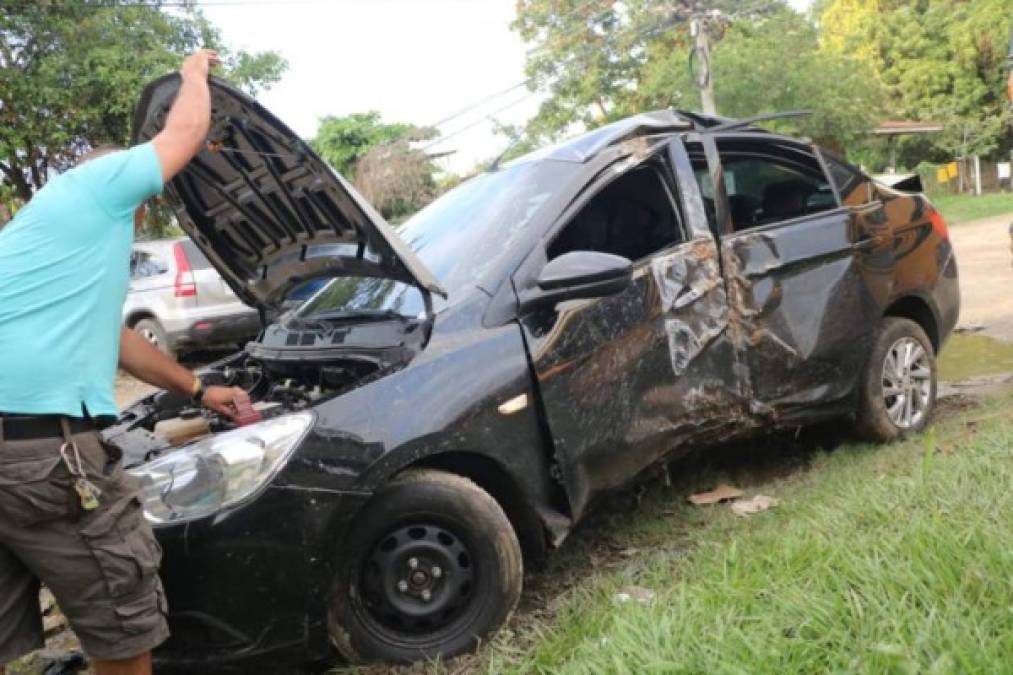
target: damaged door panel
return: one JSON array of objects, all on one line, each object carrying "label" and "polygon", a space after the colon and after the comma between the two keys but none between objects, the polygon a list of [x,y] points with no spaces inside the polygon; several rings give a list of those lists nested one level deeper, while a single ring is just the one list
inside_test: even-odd
[{"label": "damaged door panel", "polygon": [[[597,250],[626,256],[636,261],[631,285],[619,295],[560,304],[553,309],[530,312],[521,319],[550,429],[575,517],[597,493],[617,486],[694,435],[721,425],[732,410],[727,404],[735,399],[735,385],[729,366],[735,355],[722,338],[727,324],[727,305],[713,238],[690,227],[674,207],[663,158],[654,157],[591,191],[594,195],[563,219],[564,225],[553,234],[545,248],[537,250],[516,276],[521,290],[545,261],[571,250]],[[653,193],[655,202],[643,201]]]},{"label": "damaged door panel", "polygon": [[728,216],[721,248],[729,289],[734,338],[747,370],[751,392],[758,411],[790,418],[793,412],[811,407],[813,403],[831,404],[845,399],[853,391],[881,309],[867,288],[863,263],[876,244],[852,210],[838,204],[836,191],[814,155],[805,146],[729,139],[716,142],[722,179],[715,186],[715,201],[724,205]]}]

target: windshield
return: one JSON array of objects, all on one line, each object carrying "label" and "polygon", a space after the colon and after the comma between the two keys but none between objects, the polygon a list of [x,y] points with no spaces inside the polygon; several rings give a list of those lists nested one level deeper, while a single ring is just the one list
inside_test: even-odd
[{"label": "windshield", "polygon": [[[411,247],[447,290],[450,297],[477,283],[483,275],[501,261],[554,190],[581,166],[565,162],[542,161],[520,164],[476,177],[445,194],[397,228],[398,235]],[[311,297],[296,313],[303,319],[342,312],[394,312],[407,316],[419,316],[424,310],[423,296],[417,288],[388,279],[344,277],[325,281],[308,282],[294,292],[300,300]]]}]

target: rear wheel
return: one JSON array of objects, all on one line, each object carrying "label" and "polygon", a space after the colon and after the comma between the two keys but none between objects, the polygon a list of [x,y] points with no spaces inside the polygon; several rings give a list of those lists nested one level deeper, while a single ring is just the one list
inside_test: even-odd
[{"label": "rear wheel", "polygon": [[158,321],[152,318],[147,318],[139,321],[134,325],[133,330],[142,336],[150,343],[164,353],[169,355],[173,355],[173,351],[170,346],[167,335],[164,329]]},{"label": "rear wheel", "polygon": [[937,368],[934,350],[923,329],[916,323],[908,319],[897,317],[885,317],[881,324],[864,374],[858,416],[858,431],[865,439],[882,442],[891,441],[921,430],[926,426],[935,406],[937,379]]},{"label": "rear wheel", "polygon": [[465,477],[434,470],[408,471],[378,492],[354,526],[335,584],[329,610],[331,640],[344,657],[353,662],[380,660],[402,662],[451,656],[474,648],[480,640],[501,627],[517,604],[522,584],[522,562],[518,540],[503,510],[490,495]]}]

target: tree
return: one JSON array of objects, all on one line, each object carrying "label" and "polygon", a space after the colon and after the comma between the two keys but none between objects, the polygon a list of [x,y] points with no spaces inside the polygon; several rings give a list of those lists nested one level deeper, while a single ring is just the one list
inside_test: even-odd
[{"label": "tree", "polygon": [[179,67],[182,57],[200,47],[216,48],[223,57],[223,76],[251,93],[278,80],[287,65],[277,53],[232,52],[222,43],[219,31],[194,6],[185,6],[170,15],[155,4],[114,0],[6,0],[0,8],[0,177],[20,201],[25,202],[44,184],[52,171],[61,171],[71,166],[79,155],[100,143],[127,143],[133,109],[144,83]]},{"label": "tree", "polygon": [[421,208],[434,198],[438,191],[434,176],[436,169],[430,157],[424,151],[411,147],[412,142],[431,139],[436,136],[435,130],[400,122],[384,123],[379,112],[370,111],[342,116],[329,116],[322,119],[316,137],[309,142],[316,152],[336,170],[354,183],[366,199],[387,218],[397,220],[402,219]]},{"label": "tree", "polygon": [[433,176],[435,169],[430,158],[424,151],[412,148],[407,140],[399,140],[373,147],[356,162],[354,184],[365,198],[388,219],[399,221],[419,210],[435,198],[438,189]]},{"label": "tree", "polygon": [[[607,0],[560,3],[548,0],[520,0],[514,28],[532,45],[527,68],[535,86],[548,90],[550,96],[524,131],[539,143],[553,139],[574,125],[589,128],[641,111],[667,107],[699,109],[700,94],[690,75],[690,53],[694,41],[688,33],[689,4],[674,4],[669,0],[629,0],[621,4]],[[816,28],[782,2],[723,2],[712,0],[692,3],[693,12],[717,10],[725,17],[723,34],[716,35],[710,54],[718,111],[727,116],[744,116],[780,110],[813,109],[815,116],[781,126],[810,136],[839,149],[855,142],[874,121],[880,102],[880,89],[870,68],[845,55],[820,52]]]},{"label": "tree", "polygon": [[764,112],[799,110],[811,110],[812,116],[768,124],[773,128],[809,136],[821,145],[842,151],[864,142],[867,132],[880,120],[883,103],[882,90],[871,67],[857,59],[820,50],[816,28],[798,13],[786,8],[761,18],[741,20],[733,23],[713,53],[713,68],[716,85],[716,98],[722,114],[732,117],[744,117]]},{"label": "tree", "polygon": [[[1006,79],[1005,62],[1010,17],[1013,13],[1013,0],[922,0],[913,3],[896,0],[830,0],[823,3],[820,22],[825,34],[824,49],[833,53],[856,52],[875,66],[888,95],[887,113],[890,117],[943,122],[946,128],[942,134],[899,142],[900,160],[910,166],[921,160],[945,160],[957,155],[987,154],[1011,149],[1008,125],[1010,119],[1005,94]],[[841,21],[854,6],[860,6],[861,20]]]},{"label": "tree", "polygon": [[400,140],[421,140],[434,137],[435,131],[400,122],[388,123],[382,121],[380,113],[375,110],[343,116],[329,116],[321,118],[316,137],[309,142],[315,151],[337,171],[348,178],[353,180],[356,162],[376,146]]}]

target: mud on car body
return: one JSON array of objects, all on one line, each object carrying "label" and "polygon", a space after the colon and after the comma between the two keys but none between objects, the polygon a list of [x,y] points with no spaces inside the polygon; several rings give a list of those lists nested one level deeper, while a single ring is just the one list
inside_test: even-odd
[{"label": "mud on car body", "polygon": [[[241,298],[270,316],[298,286],[329,280],[299,308],[278,315],[256,343],[205,370],[204,379],[246,387],[264,419],[241,429],[162,391],[132,404],[106,435],[123,448],[143,486],[147,512],[164,550],[163,574],[174,636],[155,655],[162,666],[190,667],[272,657],[294,665],[328,657],[334,646],[347,660],[412,660],[466,651],[501,626],[520,597],[523,564],[557,545],[602,494],[627,484],[650,465],[724,438],[848,416],[866,437],[885,441],[924,427],[935,401],[935,353],[958,319],[957,271],[944,222],[925,197],[877,185],[844,161],[805,142],[765,132],[747,123],[669,111],[638,115],[522,158],[459,186],[411,219],[395,234],[372,208],[283,124],[248,97],[213,80],[213,128],[208,146],[167,189],[184,228]],[[178,86],[171,76],[147,88],[135,121],[136,140],[156,134]]]}]

